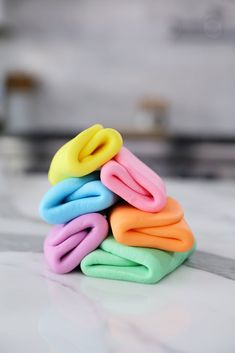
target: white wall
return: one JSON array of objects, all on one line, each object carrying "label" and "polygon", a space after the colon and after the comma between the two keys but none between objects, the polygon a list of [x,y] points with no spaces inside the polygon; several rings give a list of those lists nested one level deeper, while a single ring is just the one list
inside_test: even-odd
[{"label": "white wall", "polygon": [[[171,102],[171,129],[175,131],[230,134],[235,132],[235,1],[201,0],[144,0],[81,0],[7,0],[7,19],[14,32],[8,40],[0,40],[0,72],[2,78],[6,70],[17,68],[24,68],[32,71],[39,75],[43,83],[42,97],[43,101],[40,112],[40,119],[35,120],[35,127],[69,129],[99,121],[105,124],[120,127],[124,125],[132,127],[136,103],[139,97],[146,94],[163,96]],[[180,21],[193,26],[204,28],[207,34],[178,39],[174,37],[172,26]],[[219,12],[219,23],[212,22]]]}]

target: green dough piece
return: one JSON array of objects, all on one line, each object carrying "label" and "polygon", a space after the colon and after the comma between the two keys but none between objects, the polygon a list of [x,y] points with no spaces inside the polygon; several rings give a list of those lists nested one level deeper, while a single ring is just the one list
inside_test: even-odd
[{"label": "green dough piece", "polygon": [[132,247],[118,243],[111,235],[101,243],[100,247],[86,256],[81,263],[81,269],[84,274],[88,276],[95,277],[136,282],[150,284],[155,284],[183,263],[194,251],[195,247],[189,251],[185,252],[170,252],[157,249],[137,247]]}]

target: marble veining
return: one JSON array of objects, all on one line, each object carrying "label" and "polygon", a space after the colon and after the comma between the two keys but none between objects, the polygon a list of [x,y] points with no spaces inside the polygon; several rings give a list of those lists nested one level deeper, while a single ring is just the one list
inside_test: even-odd
[{"label": "marble veining", "polygon": [[179,199],[185,210],[186,217],[196,236],[198,247],[197,252],[179,269],[156,285],[143,285],[134,283],[88,278],[81,274],[78,269],[67,275],[57,275],[50,272],[43,259],[42,250],[43,240],[50,227],[41,222],[37,214],[38,203],[41,196],[48,187],[45,176],[8,181],[8,189],[9,204],[5,189],[0,191],[1,200],[0,215],[1,228],[0,233],[0,307],[1,317],[0,332],[1,352],[6,353],[18,352],[31,353],[66,353],[90,352],[103,353],[194,353],[203,352],[210,353],[235,353],[234,327],[235,323],[235,235],[234,231],[235,221],[235,182],[212,182],[167,180],[168,193]]},{"label": "marble veining", "polygon": [[235,259],[232,259],[217,255],[211,254],[204,252],[200,251],[196,251],[185,263],[185,265],[194,268],[202,270],[213,273],[220,276],[233,280],[235,280]]}]

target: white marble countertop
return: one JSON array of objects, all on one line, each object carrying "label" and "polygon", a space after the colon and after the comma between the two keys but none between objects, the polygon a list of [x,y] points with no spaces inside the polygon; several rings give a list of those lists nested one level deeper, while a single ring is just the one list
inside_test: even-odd
[{"label": "white marble countertop", "polygon": [[50,227],[40,221],[37,214],[37,207],[41,196],[48,187],[46,176],[39,177],[13,178],[1,182],[0,233],[0,353],[7,353],[50,353],[91,353],[205,353],[235,353],[235,347],[235,223],[235,182],[226,182],[167,180],[168,194],[178,199],[184,208],[186,217],[194,232],[198,243],[198,250],[184,265],[156,285],[143,285],[132,283],[88,278],[78,272],[67,275],[55,275],[48,270],[41,251],[43,239]]}]

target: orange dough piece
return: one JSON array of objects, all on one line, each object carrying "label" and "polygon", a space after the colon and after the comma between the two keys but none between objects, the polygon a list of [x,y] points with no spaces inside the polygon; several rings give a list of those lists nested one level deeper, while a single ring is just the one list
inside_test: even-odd
[{"label": "orange dough piece", "polygon": [[113,234],[116,240],[120,243],[131,246],[153,248],[177,252],[184,252],[190,250],[194,244],[194,238],[193,234],[185,220],[183,210],[177,201],[168,196],[166,205],[160,212],[154,213],[145,212],[135,208],[133,206],[126,204],[118,205],[113,208],[110,215],[110,222]]}]

